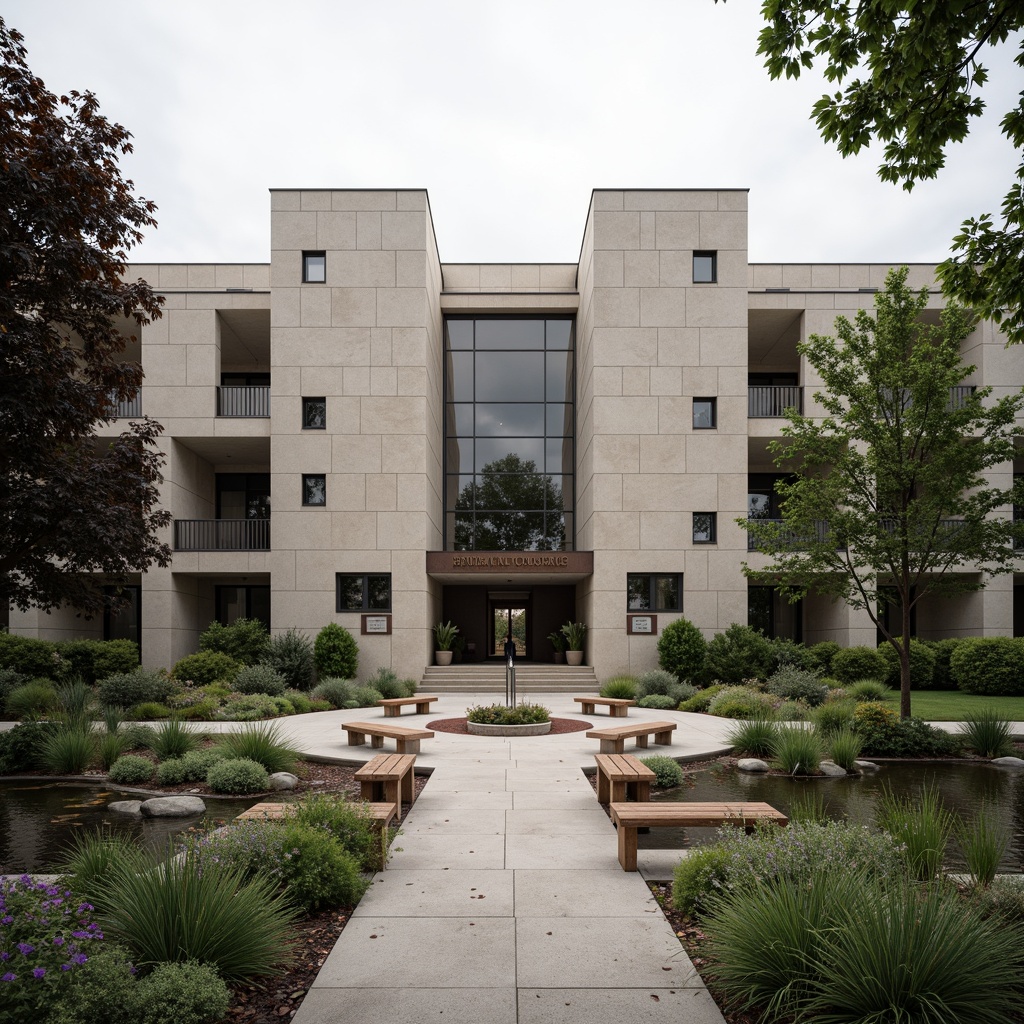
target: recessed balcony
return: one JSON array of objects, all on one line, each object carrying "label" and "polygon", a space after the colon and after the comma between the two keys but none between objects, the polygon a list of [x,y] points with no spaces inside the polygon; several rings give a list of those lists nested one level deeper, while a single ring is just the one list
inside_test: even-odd
[{"label": "recessed balcony", "polygon": [[803,412],[803,387],[798,385],[748,385],[748,418],[784,418],[787,409],[795,409],[798,414]]},{"label": "recessed balcony", "polygon": [[245,418],[268,418],[270,414],[270,385],[222,386],[217,387],[217,416],[222,417]]},{"label": "recessed balcony", "polygon": [[174,519],[174,550],[179,551],[261,551],[270,550],[270,518],[253,518],[249,519]]},{"label": "recessed balcony", "polygon": [[[777,537],[781,545],[790,550],[802,550],[807,548],[812,544],[821,543],[829,539],[830,529],[828,521],[816,521],[813,525],[813,534],[802,533],[786,528],[786,520],[774,518],[769,519],[757,517],[756,522],[770,524],[778,529]],[[756,551],[763,550],[758,538],[753,533],[747,533],[747,551]],[[846,545],[837,540],[835,544],[836,550],[842,550]]]},{"label": "recessed balcony", "polygon": [[141,389],[137,388],[131,398],[120,401],[113,392],[110,396],[111,416],[116,419],[129,418],[140,418],[142,414]]}]

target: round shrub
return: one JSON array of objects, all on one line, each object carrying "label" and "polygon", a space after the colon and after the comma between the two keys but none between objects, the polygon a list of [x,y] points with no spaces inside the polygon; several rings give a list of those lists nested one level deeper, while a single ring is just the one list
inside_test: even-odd
[{"label": "round shrub", "polygon": [[381,693],[383,698],[388,699],[410,697],[415,694],[417,686],[416,681],[411,679],[401,679],[392,670],[381,667],[366,681],[367,685]]},{"label": "round shrub", "polygon": [[144,702],[154,702],[165,703],[175,689],[175,684],[162,672],[138,668],[131,672],[114,674],[101,679],[98,688],[98,700],[103,706],[129,708]]},{"label": "round shrub", "polygon": [[8,695],[5,705],[6,712],[9,717],[20,720],[30,720],[45,717],[56,710],[58,705],[58,696],[52,683],[45,679],[35,679],[12,690]]},{"label": "round shrub", "polygon": [[937,690],[956,690],[957,686],[952,677],[950,663],[952,655],[962,641],[956,638],[948,638],[928,643],[935,656],[935,660],[931,688]]},{"label": "round shrub", "polygon": [[93,672],[93,681],[103,679],[114,674],[133,671],[139,667],[139,649],[135,641],[124,639],[96,641],[92,654]]},{"label": "round shrub", "polygon": [[26,773],[43,768],[42,755],[47,740],[61,728],[57,723],[47,722],[26,722],[0,733],[0,774]]},{"label": "round shrub", "polygon": [[801,700],[810,707],[816,707],[823,702],[829,689],[823,684],[815,673],[794,667],[785,667],[776,671],[765,682],[764,691],[787,700]]},{"label": "round shrub", "polygon": [[634,677],[626,675],[614,677],[606,681],[599,690],[600,696],[611,698],[631,700],[636,698],[638,694],[638,682]]},{"label": "round shrub", "polygon": [[227,986],[212,966],[192,960],[178,963],[166,962],[158,964],[152,972],[137,982],[136,998],[137,1008],[133,1019],[139,1024],[166,1024],[169,1020],[179,1024],[212,1024],[223,1019],[230,1003],[230,994]]},{"label": "round shrub", "polygon": [[654,785],[659,788],[673,788],[681,785],[684,780],[684,772],[678,762],[669,757],[661,755],[653,755],[648,757],[640,758],[641,762],[655,773]]},{"label": "round shrub", "polygon": [[774,672],[786,667],[790,667],[817,673],[817,665],[809,650],[802,644],[787,638],[777,637],[770,639],[771,651],[771,667]]},{"label": "round shrub", "polygon": [[151,779],[154,773],[154,763],[148,759],[140,756],[128,754],[119,758],[114,762],[109,771],[110,782],[125,785],[135,785],[147,782]]},{"label": "round shrub", "polygon": [[737,684],[749,678],[765,679],[771,673],[773,665],[773,654],[772,643],[759,631],[745,625],[734,623],[722,633],[716,634],[708,644],[704,670],[705,680]]},{"label": "round shrub", "polygon": [[272,637],[265,661],[285,677],[287,687],[305,691],[310,689],[313,684],[314,674],[314,644],[307,636],[293,628],[289,628],[285,632]]},{"label": "round shrub", "polygon": [[808,647],[807,652],[812,663],[810,667],[816,670],[823,676],[828,676],[832,674],[831,665],[834,655],[842,649],[841,645],[834,641],[823,641]]},{"label": "round shrub", "polygon": [[[212,698],[201,698],[192,702],[176,707],[173,711],[177,716],[185,720],[200,721],[211,721],[216,717],[216,713],[221,706],[219,701]],[[196,693],[201,694],[202,690]]]},{"label": "round shrub", "polygon": [[272,696],[279,696],[284,693],[286,686],[284,677],[271,666],[264,664],[246,665],[239,669],[234,682],[233,687],[236,692],[244,694],[266,694]]},{"label": "round shrub", "polygon": [[0,668],[0,710],[5,707],[7,698],[11,691],[27,682],[27,678],[19,672],[13,669],[4,668]]},{"label": "round shrub", "polygon": [[1000,637],[974,637],[963,639],[950,657],[950,669],[953,680],[961,691],[978,695],[1001,696],[1019,696],[1024,694],[1024,648],[1016,638]]},{"label": "round shrub", "polygon": [[360,860],[343,847],[340,841],[327,830],[311,826],[295,821],[289,821],[283,827],[283,849],[289,853],[282,866],[285,891],[290,901],[308,913],[327,907],[354,906],[368,888],[368,881],[362,877]]},{"label": "round shrub", "polygon": [[171,710],[167,705],[153,701],[148,701],[135,705],[131,710],[131,717],[139,721],[163,720],[171,717]]},{"label": "round shrub", "polygon": [[209,768],[206,779],[207,783],[215,793],[245,794],[265,791],[269,784],[268,774],[262,765],[248,759],[227,759],[216,762]]},{"label": "round shrub", "polygon": [[277,717],[280,712],[276,698],[263,694],[249,694],[247,695],[235,695],[228,699],[224,706],[217,711],[216,716],[219,720],[235,721],[253,721]]},{"label": "round shrub", "polygon": [[153,744],[156,740],[156,731],[149,725],[132,723],[119,730],[124,739],[126,750],[151,749]]},{"label": "round shrub", "polygon": [[641,698],[637,702],[637,706],[643,708],[663,710],[675,710],[679,702],[672,697],[664,694],[651,694]]},{"label": "round shrub", "polygon": [[873,679],[862,679],[848,685],[845,689],[846,694],[855,701],[860,703],[869,702],[886,702],[889,697],[889,689],[882,683]]},{"label": "round shrub", "polygon": [[314,657],[317,676],[324,677],[356,678],[358,669],[358,646],[356,640],[348,630],[336,623],[329,623],[320,630],[314,643]]},{"label": "round shrub", "polygon": [[731,852],[723,846],[710,845],[689,849],[675,869],[672,894],[673,907],[680,912],[692,914],[706,910],[706,899],[723,885],[728,878],[731,859]]},{"label": "round shrub", "polygon": [[[912,638],[910,642],[909,656],[910,660],[910,685],[912,690],[920,690],[931,689],[936,658],[935,653],[929,645]],[[899,656],[890,643],[884,642],[877,647],[887,664],[887,673],[882,681],[890,688],[899,690],[901,685]]]},{"label": "round shrub", "polygon": [[843,683],[850,683],[860,679],[868,678],[883,680],[887,672],[887,666],[883,657],[877,649],[864,646],[852,646],[840,650],[832,657],[831,674]]},{"label": "round shrub", "polygon": [[712,700],[725,688],[724,684],[713,684],[697,691],[693,696],[681,702],[677,710],[685,712],[700,713],[706,713]]},{"label": "round shrub", "polygon": [[328,701],[333,708],[338,709],[346,707],[353,699],[353,684],[348,680],[340,678],[328,678],[321,681],[313,690],[311,694],[313,698]]},{"label": "round shrub", "polygon": [[690,680],[699,678],[704,667],[707,648],[707,644],[701,632],[695,625],[684,618],[680,618],[670,623],[662,629],[657,644],[660,667],[673,675],[679,680]]},{"label": "round shrub", "polygon": [[255,665],[265,657],[269,647],[269,633],[264,623],[258,619],[238,618],[228,626],[214,620],[199,637],[199,651],[210,651],[225,654],[241,665]]},{"label": "round shrub", "polygon": [[205,781],[209,770],[213,765],[224,759],[223,755],[214,748],[191,751],[183,755],[180,759],[183,776],[182,781],[189,782]]},{"label": "round shrub", "polygon": [[186,781],[186,772],[182,757],[168,759],[157,764],[156,773],[157,782],[163,786],[177,785]]},{"label": "round shrub", "polygon": [[806,704],[800,701],[790,700],[785,700],[776,709],[776,714],[779,720],[784,721],[804,721],[809,719],[811,711]]},{"label": "round shrub", "polygon": [[52,678],[57,670],[60,661],[56,656],[56,646],[51,642],[35,638],[15,635],[0,631],[0,666],[13,669],[30,678],[35,677]]},{"label": "round shrub", "polygon": [[351,700],[355,702],[355,707],[374,707],[382,698],[380,691],[368,686],[359,686],[352,689]]},{"label": "round shrub", "polygon": [[673,688],[680,684],[674,673],[661,669],[646,671],[639,676],[637,683],[637,693],[640,698],[652,695],[671,695]]},{"label": "round shrub", "polygon": [[917,718],[900,719],[896,711],[880,703],[868,703],[859,704],[853,714],[853,727],[864,738],[863,755],[869,757],[940,757],[954,755],[959,749],[960,741],[953,736],[931,726]]},{"label": "round shrub", "polygon": [[234,680],[239,669],[239,663],[227,655],[216,651],[201,651],[178,660],[173,669],[172,675],[182,682],[189,681],[197,686],[204,686],[219,682],[224,682],[230,685]]},{"label": "round shrub", "polygon": [[771,713],[773,709],[769,696],[746,687],[737,686],[724,688],[713,696],[707,708],[709,714],[719,717],[742,719],[761,717]]},{"label": "round shrub", "polygon": [[295,714],[303,714],[310,713],[313,709],[313,705],[309,695],[296,690],[289,690],[283,695],[291,704]]}]

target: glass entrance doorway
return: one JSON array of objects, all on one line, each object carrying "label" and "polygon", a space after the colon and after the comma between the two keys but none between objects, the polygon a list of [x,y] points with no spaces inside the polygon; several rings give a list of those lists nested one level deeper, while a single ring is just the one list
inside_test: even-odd
[{"label": "glass entrance doorway", "polygon": [[527,609],[523,603],[495,604],[492,607],[491,623],[492,635],[489,653],[490,657],[503,657],[506,640],[510,635],[515,645],[516,657],[522,659],[527,657]]}]

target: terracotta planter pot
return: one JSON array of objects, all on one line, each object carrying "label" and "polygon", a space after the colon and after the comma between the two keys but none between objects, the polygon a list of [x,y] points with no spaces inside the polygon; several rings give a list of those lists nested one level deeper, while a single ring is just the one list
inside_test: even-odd
[{"label": "terracotta planter pot", "polygon": [[564,652],[560,651],[555,651],[553,654],[553,662],[556,664],[565,664],[565,656]]},{"label": "terracotta planter pot", "polygon": [[448,666],[452,663],[453,655],[453,651],[450,650],[446,651],[435,651],[435,661],[438,666]]},{"label": "terracotta planter pot", "polygon": [[571,666],[578,666],[582,665],[584,652],[570,650],[565,652],[566,663]]}]

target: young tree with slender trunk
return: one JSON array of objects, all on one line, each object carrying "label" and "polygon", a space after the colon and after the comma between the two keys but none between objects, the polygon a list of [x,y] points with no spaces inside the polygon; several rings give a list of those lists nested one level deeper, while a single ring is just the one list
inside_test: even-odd
[{"label": "young tree with slender trunk", "polygon": [[[912,610],[927,597],[956,595],[983,589],[987,577],[1014,571],[1014,540],[1022,535],[1009,506],[1024,499],[1024,488],[991,486],[988,477],[1012,463],[1015,438],[1024,432],[1015,420],[1024,405],[1021,393],[993,400],[992,389],[963,387],[975,368],[962,362],[961,343],[972,331],[975,318],[956,304],[945,309],[937,326],[923,319],[928,292],[913,293],[906,285],[906,267],[889,273],[885,292],[877,294],[874,315],[862,309],[853,321],[837,318],[836,337],[813,336],[798,347],[823,382],[814,396],[826,414],[818,419],[788,410],[784,439],[769,446],[777,465],[794,475],[778,484],[782,521],[742,520],[759,549],[773,558],[770,565],[745,569],[748,578],[774,586],[793,600],[811,593],[842,599],[866,613],[900,658],[901,716],[910,715],[910,644]],[[885,605],[895,610],[895,626],[886,626]]]}]

